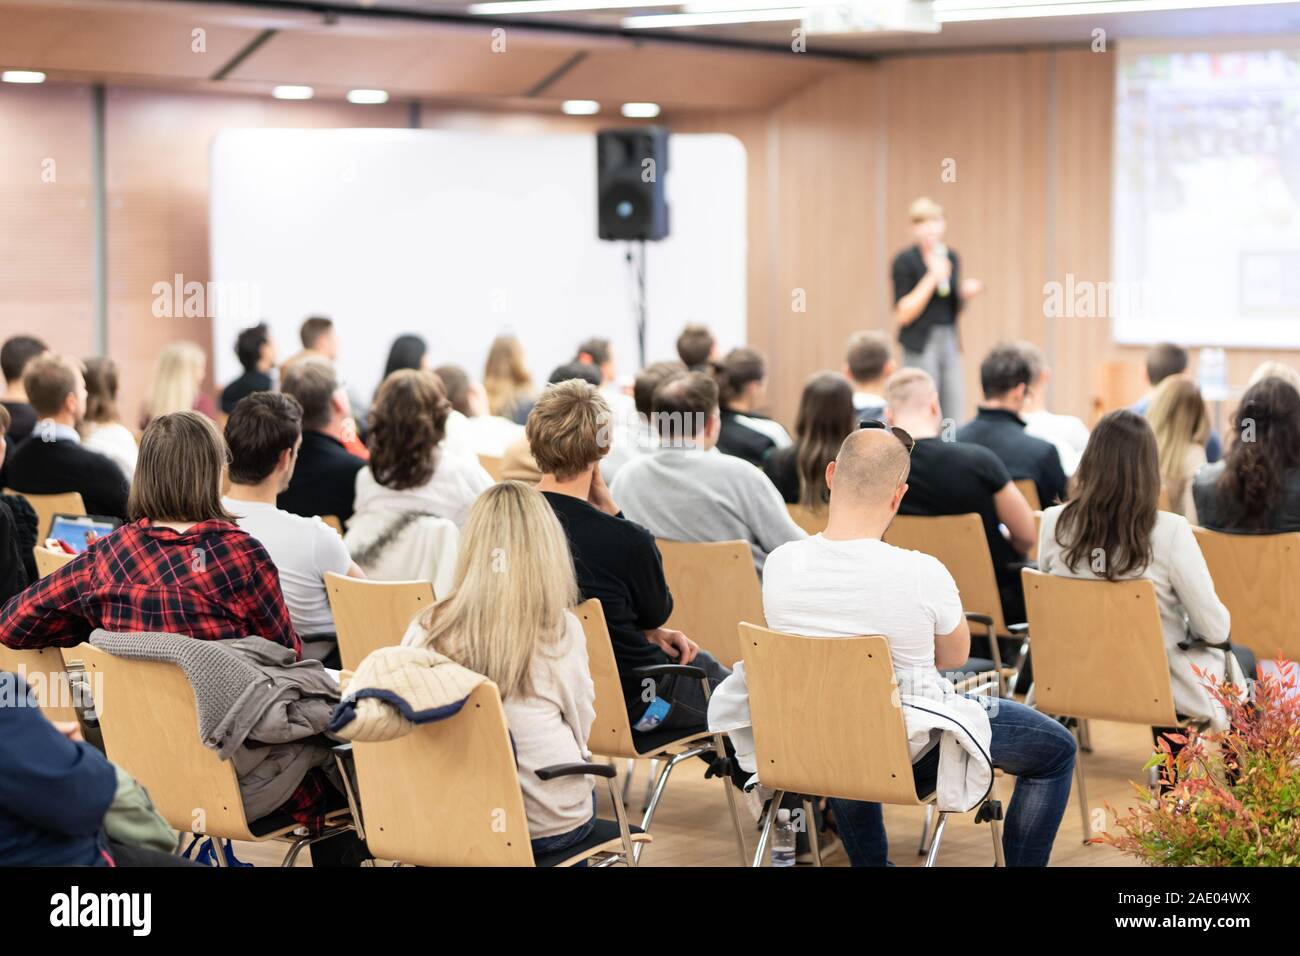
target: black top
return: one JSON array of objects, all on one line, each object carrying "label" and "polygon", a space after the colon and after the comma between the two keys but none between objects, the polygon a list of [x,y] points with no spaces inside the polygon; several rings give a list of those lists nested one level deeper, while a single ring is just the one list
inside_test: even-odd
[{"label": "black top", "polygon": [[770,436],[743,423],[740,418],[747,418],[769,420],[764,416],[749,412],[742,413],[726,408],[720,410],[721,426],[717,446],[722,453],[741,458],[755,465],[761,465],[767,454],[776,447],[776,443]]},{"label": "black top", "polygon": [[[955,324],[961,307],[959,293],[959,264],[957,255],[949,248],[948,254],[952,267],[949,283],[950,289],[949,296],[940,296],[937,288],[920,314],[910,323],[899,330],[899,341],[907,349],[913,352],[920,352],[925,348],[931,327]],[[892,270],[895,304],[916,287],[928,270],[918,245],[913,245],[898,254],[893,261]]]},{"label": "black top", "polygon": [[260,391],[272,391],[273,385],[270,375],[253,370],[246,372],[226,386],[221,394],[220,403],[221,410],[227,414],[231,413],[239,400],[248,395]]},{"label": "black top", "polygon": [[1234,533],[1255,533],[1264,534],[1300,531],[1300,469],[1293,469],[1284,475],[1281,498],[1270,514],[1257,527],[1228,526],[1223,505],[1223,495],[1217,484],[1227,466],[1223,460],[1200,469],[1194,478],[1192,492],[1199,525],[1211,530]]},{"label": "black top", "polygon": [[0,503],[7,505],[13,517],[16,530],[19,552],[29,581],[35,581],[39,576],[35,563],[34,548],[38,542],[38,517],[29,502],[20,495],[10,495],[0,494]]},{"label": "black top", "polygon": [[[34,573],[28,571],[22,558],[22,554],[32,555],[30,546],[24,546],[15,523],[14,516],[7,504],[0,502],[0,606],[25,588],[30,581],[35,580]],[[34,564],[34,556],[30,559]]]},{"label": "black top", "polygon": [[10,426],[6,434],[12,441],[14,445],[20,443],[32,433],[39,418],[30,404],[25,402],[12,402],[6,401],[1,403],[9,411],[11,418]]},{"label": "black top", "polygon": [[1006,467],[1013,479],[1029,479],[1034,481],[1041,507],[1046,508],[1066,498],[1067,481],[1061,465],[1058,450],[1049,442],[1026,434],[1024,421],[1014,412],[1002,409],[980,408],[975,418],[956,431],[957,441],[980,445],[994,452]]},{"label": "black top", "polygon": [[7,468],[9,487],[21,494],[55,494],[79,492],[88,514],[115,517],[126,522],[129,485],[121,469],[108,457],[87,449],[72,440],[45,441],[34,435],[16,448]]},{"label": "black top", "polygon": [[1009,566],[1023,561],[1000,531],[993,496],[1011,480],[1010,474],[997,456],[982,446],[961,442],[947,442],[935,437],[918,440],[911,455],[911,468],[907,482],[909,486],[899,508],[899,514],[928,516],[976,513],[981,516],[999,585],[1018,580],[1018,570]]},{"label": "black top", "polygon": [[629,675],[632,668],[671,663],[665,652],[646,638],[643,632],[662,626],[671,614],[673,603],[664,575],[661,558],[653,535],[647,529],[621,516],[612,516],[573,496],[543,491],[565,531],[573,558],[577,583],[583,599],[598,598],[602,604],[630,716],[635,723],[648,704],[641,699],[641,679]]},{"label": "black top", "polygon": [[277,507],[304,517],[335,515],[343,522],[349,520],[354,511],[356,475],[366,465],[364,460],[348,452],[340,441],[317,431],[305,431],[296,466],[288,488],[277,497]]},{"label": "black top", "polygon": [[797,461],[797,445],[792,445],[782,449],[775,449],[767,456],[762,465],[763,470],[779,491],[784,501],[789,504],[796,504],[800,502],[801,492]]}]

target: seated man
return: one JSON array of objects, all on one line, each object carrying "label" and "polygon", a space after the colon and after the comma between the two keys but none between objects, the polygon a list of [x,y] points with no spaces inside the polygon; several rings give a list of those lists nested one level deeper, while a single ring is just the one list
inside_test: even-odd
[{"label": "seated man", "polygon": [[615,412],[610,452],[601,460],[601,474],[607,483],[612,482],[616,474],[627,462],[658,445],[658,435],[652,424],[653,395],[661,384],[685,374],[686,369],[677,361],[662,361],[646,366],[635,378],[633,389],[633,415],[621,419]]},{"label": "seated man", "polygon": [[243,374],[226,386],[221,394],[220,406],[222,413],[229,414],[243,397],[258,391],[271,391],[274,385],[270,373],[275,365],[275,350],[265,322],[242,330],[236,339],[235,353],[244,370]]},{"label": "seated man", "polygon": [[885,416],[884,384],[897,368],[892,355],[892,341],[886,333],[873,330],[856,332],[849,340],[847,345],[844,372],[853,389],[853,401],[860,420],[883,420]]},{"label": "seated man", "polygon": [[331,572],[360,578],[366,576],[351,559],[338,532],[316,517],[303,517],[276,507],[277,496],[287,487],[294,472],[302,439],[300,406],[292,396],[273,392],[256,392],[238,401],[225,426],[225,439],[230,452],[229,489],[221,503],[242,529],[263,544],[275,565],[293,628],[303,641],[303,656],[323,661],[335,667],[335,629],[323,574]]},{"label": "seated man", "polygon": [[690,664],[702,668],[713,686],[730,672],[681,632],[663,627],[674,607],[654,537],[644,528],[623,516],[600,475],[599,463],[608,450],[610,408],[595,386],[587,381],[569,380],[547,387],[533,407],[526,428],[531,454],[543,474],[537,486],[553,508],[568,539],[582,598],[601,600],[630,717],[635,727],[654,704],[657,729],[698,727],[705,723],[706,703],[698,680],[666,676],[654,681],[653,693],[647,695],[644,680],[633,673],[634,668],[671,663]]},{"label": "seated man", "polygon": [[785,542],[807,536],[791,518],[780,494],[762,470],[739,458],[723,454],[716,449],[721,420],[718,405],[718,385],[708,376],[695,371],[666,381],[653,395],[653,414],[661,444],[627,463],[616,475],[611,490],[631,518],[647,527],[656,537],[681,541],[710,542],[747,540],[760,574],[767,555]]},{"label": "seated man", "polygon": [[1030,342],[1022,341],[1016,343],[1030,365],[1031,377],[1020,416],[1026,424],[1025,433],[1050,442],[1056,447],[1063,471],[1068,480],[1075,472],[1089,439],[1089,430],[1082,420],[1074,416],[1054,413],[1047,408],[1046,392],[1053,373],[1042,351]]},{"label": "seated man", "polygon": [[[534,486],[541,478],[541,472],[531,453],[529,440],[526,435],[509,446],[506,450],[501,463],[501,480],[517,480]],[[575,379],[588,382],[599,389],[601,382],[599,371],[589,363],[575,361],[563,364],[553,370],[548,380],[549,386]]]},{"label": "seated man", "polygon": [[[1026,552],[1035,543],[1035,528],[1031,510],[1000,459],[986,448],[965,442],[945,440],[941,433],[942,420],[937,389],[931,376],[921,369],[904,368],[892,376],[886,388],[890,421],[917,439],[911,456],[910,491],[901,506],[899,514],[929,516],[978,513],[983,523],[999,587],[1004,618],[1007,624],[1024,622],[1024,602],[1019,573]],[[999,525],[1008,529],[1005,536]]]},{"label": "seated man", "polygon": [[87,394],[80,364],[61,356],[46,354],[33,359],[27,366],[23,379],[24,388],[39,419],[31,437],[16,448],[8,461],[7,472],[9,485],[18,493],[43,495],[76,492],[80,494],[88,514],[126,519],[129,485],[122,471],[110,458],[82,447],[78,427],[85,412]]},{"label": "seated man", "polygon": [[348,452],[344,446],[351,415],[349,398],[332,365],[324,359],[308,356],[285,368],[282,375],[281,392],[297,400],[302,410],[302,443],[297,466],[286,489],[278,495],[277,504],[281,509],[305,517],[335,515],[344,523],[353,515],[357,474],[366,465],[364,460]]},{"label": "seated man", "polygon": [[1052,443],[1026,434],[1026,423],[1021,417],[1034,371],[1027,356],[1018,345],[995,346],[981,363],[980,372],[984,401],[973,420],[957,430],[957,441],[980,445],[994,452],[1006,467],[1013,479],[1029,479],[1034,482],[1041,507],[1050,507],[1066,497],[1066,479],[1058,452]]},{"label": "seated man", "polygon": [[[956,586],[948,571],[933,557],[887,545],[881,539],[908,493],[909,454],[904,441],[887,430],[865,429],[851,435],[827,469],[826,481],[831,490],[828,526],[822,534],[782,546],[768,557],[763,587],[764,608],[769,628],[803,636],[834,638],[876,634],[887,637],[901,693],[927,696],[952,692],[937,671],[959,666],[968,656],[970,637]],[[993,765],[1016,777],[1016,789],[1006,818],[1003,844],[1007,866],[1046,866],[1070,792],[1076,746],[1072,735],[1057,721],[1017,702],[997,699],[987,708],[991,735],[990,755]],[[852,865],[886,865],[888,845],[879,804],[833,799],[829,803]],[[933,745],[915,757],[914,770],[918,795],[933,792],[941,748]]]}]

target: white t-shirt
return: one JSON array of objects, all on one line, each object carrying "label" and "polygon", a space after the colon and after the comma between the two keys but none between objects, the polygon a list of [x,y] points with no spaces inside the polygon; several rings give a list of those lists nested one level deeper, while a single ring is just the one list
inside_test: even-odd
[{"label": "white t-shirt", "polygon": [[937,559],[924,553],[898,548],[877,539],[830,540],[821,534],[784,544],[768,555],[763,576],[763,601],[768,628],[802,636],[839,637],[880,634],[888,639],[896,674],[905,693],[915,680],[927,681],[935,677],[935,637],[955,631],[964,615],[954,578]]},{"label": "white t-shirt", "polygon": [[326,571],[345,575],[351,564],[351,559],[338,532],[324,523],[319,517],[301,517],[268,504],[223,497],[222,504],[236,519],[240,527],[263,544],[277,568],[284,598],[295,631],[300,637],[335,633],[335,628],[324,581]]},{"label": "white t-shirt", "polygon": [[138,456],[138,447],[134,436],[129,429],[120,423],[87,423],[84,427],[82,442],[83,447],[99,452],[114,461],[122,471],[128,481],[132,481]]}]

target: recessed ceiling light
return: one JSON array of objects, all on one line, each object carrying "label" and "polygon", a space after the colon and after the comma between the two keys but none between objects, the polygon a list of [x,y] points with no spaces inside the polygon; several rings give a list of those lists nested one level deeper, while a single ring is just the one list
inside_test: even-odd
[{"label": "recessed ceiling light", "polygon": [[657,117],[660,113],[660,108],[658,104],[652,103],[624,103],[621,108],[621,112],[624,117],[631,118],[652,118]]},{"label": "recessed ceiling light", "polygon": [[382,104],[388,101],[389,95],[386,91],[369,89],[358,89],[347,92],[347,100],[352,103],[357,104]]},{"label": "recessed ceiling light", "polygon": [[43,83],[46,78],[46,74],[38,71],[16,70],[8,70],[0,73],[0,81],[11,83],[28,84],[36,84]]},{"label": "recessed ceiling light", "polygon": [[570,115],[593,115],[598,113],[600,109],[600,104],[594,100],[567,100],[562,103],[561,109],[564,113]]},{"label": "recessed ceiling light", "polygon": [[282,85],[274,87],[272,91],[273,97],[278,99],[293,100],[304,100],[311,99],[314,94],[312,87],[299,85]]},{"label": "recessed ceiling light", "polygon": [[619,25],[626,29],[647,29],[791,21],[802,20],[806,14],[805,7],[781,7],[783,8],[746,9],[742,10],[636,15],[622,18]]},{"label": "recessed ceiling light", "polygon": [[480,2],[469,4],[468,13],[475,15],[502,15],[586,11],[611,10],[644,7],[678,6],[683,0],[492,0],[492,2]]}]

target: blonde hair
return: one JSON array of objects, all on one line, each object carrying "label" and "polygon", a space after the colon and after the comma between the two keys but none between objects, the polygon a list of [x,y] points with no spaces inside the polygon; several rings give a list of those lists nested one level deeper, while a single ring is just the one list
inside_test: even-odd
[{"label": "blonde hair", "polygon": [[1196,384],[1185,377],[1175,375],[1167,378],[1156,387],[1146,417],[1156,437],[1160,474],[1165,481],[1180,483],[1189,477],[1185,474],[1187,450],[1194,445],[1204,445],[1210,430],[1209,420],[1204,401]]},{"label": "blonde hair", "polygon": [[1300,373],[1292,366],[1286,363],[1274,360],[1266,360],[1256,368],[1249,379],[1247,387],[1252,386],[1267,378],[1278,378],[1295,388],[1300,393]]},{"label": "blonde hair", "polygon": [[936,389],[933,377],[923,369],[912,367],[904,367],[892,375],[886,382],[884,397],[891,412],[896,412],[918,406],[933,395]]},{"label": "blonde hair", "polygon": [[152,387],[145,406],[148,417],[152,418],[175,412],[192,410],[198,397],[206,366],[206,355],[196,343],[181,341],[166,345],[159,355],[155,368]]},{"label": "blonde hair", "polygon": [[547,386],[528,417],[525,433],[534,459],[543,474],[554,474],[558,480],[567,480],[581,473],[604,456],[610,449],[610,410],[606,401],[595,386],[578,378]]},{"label": "blonde hair", "polygon": [[531,394],[532,379],[526,365],[523,349],[517,338],[512,335],[499,335],[491,344],[486,362],[483,383],[488,398],[490,415],[509,417],[516,407]]},{"label": "blonde hair", "polygon": [[914,200],[909,207],[909,217],[912,224],[941,219],[944,215],[942,207],[931,198],[923,196]]},{"label": "blonde hair", "polygon": [[565,534],[549,504],[540,493],[518,481],[506,481],[489,488],[478,497],[461,532],[454,586],[447,597],[420,615],[415,624],[424,632],[411,642],[417,646],[428,646],[495,682],[504,700],[533,691],[530,675],[534,654],[561,641],[565,632],[565,612],[579,601],[573,564]]}]

